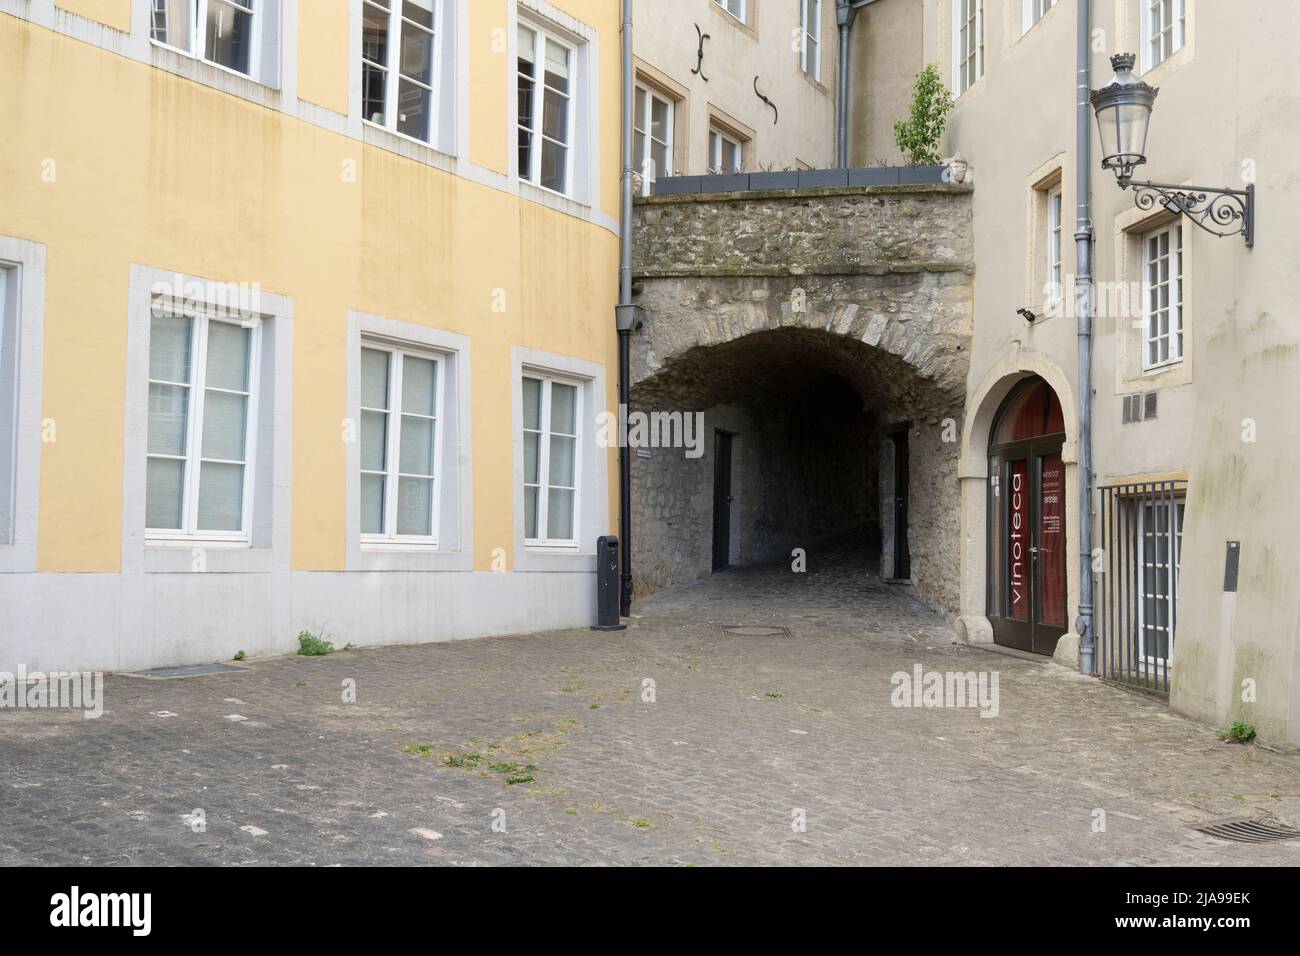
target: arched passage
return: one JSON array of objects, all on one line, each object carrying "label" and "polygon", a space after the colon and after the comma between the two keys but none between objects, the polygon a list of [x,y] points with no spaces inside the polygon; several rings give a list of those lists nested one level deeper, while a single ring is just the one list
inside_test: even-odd
[{"label": "arched passage", "polygon": [[[782,328],[750,333],[721,344],[690,349],[632,388],[632,417],[673,409],[698,415],[700,440],[697,458],[687,449],[645,449],[633,458],[634,563],[638,596],[702,577],[719,568],[786,558],[798,547],[815,563],[828,542],[848,537],[867,571],[914,581],[918,595],[937,606],[955,610],[957,554],[956,441],[960,414],[951,397],[898,356],[826,330]],[[910,568],[899,567],[898,555],[909,558]]]},{"label": "arched passage", "polygon": [[805,548],[811,565],[824,538],[851,532],[885,577],[908,575],[917,598],[953,614],[958,609],[960,500],[957,468],[971,336],[973,252],[969,185],[865,187],[648,197],[637,202],[634,221],[635,291],[643,319],[631,338],[631,414],[702,414],[703,434],[697,456],[674,448],[638,448],[632,457],[632,557],[636,596],[713,573],[714,566],[789,557],[794,548]]}]

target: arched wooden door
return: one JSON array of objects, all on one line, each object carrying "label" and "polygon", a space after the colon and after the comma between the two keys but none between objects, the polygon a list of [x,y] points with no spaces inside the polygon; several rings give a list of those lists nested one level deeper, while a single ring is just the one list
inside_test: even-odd
[{"label": "arched wooden door", "polygon": [[990,444],[988,613],[997,644],[1050,655],[1067,629],[1066,565],[1068,552],[1065,516],[1065,471],[1061,453],[1065,436],[1062,410],[1056,394],[1042,378],[1033,377],[1018,384],[1004,402],[995,419]]}]

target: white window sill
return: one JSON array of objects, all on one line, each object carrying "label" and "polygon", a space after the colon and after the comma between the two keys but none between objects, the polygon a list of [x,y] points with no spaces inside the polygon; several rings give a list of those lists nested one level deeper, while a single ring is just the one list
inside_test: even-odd
[{"label": "white window sill", "polygon": [[456,156],[442,150],[432,143],[415,138],[362,118],[362,141],[366,144],[375,146],[447,172],[455,172]]},{"label": "white window sill", "polygon": [[348,563],[348,571],[387,572],[465,572],[473,570],[473,555],[464,551],[439,551],[434,547],[424,545],[376,544],[363,543]]},{"label": "white window sill", "polygon": [[180,50],[157,42],[150,39],[150,61],[155,67],[255,103],[272,108],[279,109],[281,92],[277,87],[259,81],[247,75]]},{"label": "white window sill", "polygon": [[530,551],[542,553],[578,553],[580,549],[577,541],[565,542],[549,542],[531,539],[525,539],[525,548]]},{"label": "white window sill", "polygon": [[192,60],[196,63],[208,66],[234,77],[253,82],[257,82],[250,75],[226,66],[181,48],[150,38],[150,44],[157,49],[164,50],[174,55]]},{"label": "white window sill", "polygon": [[1143,370],[1143,376],[1156,376],[1173,370],[1179,367],[1183,361],[1182,356],[1159,364],[1146,367]]},{"label": "white window sill", "polygon": [[362,550],[380,552],[389,551],[413,553],[426,553],[439,551],[437,541],[415,541],[409,542],[390,540],[371,540],[363,539],[361,543]]},{"label": "white window sill", "polygon": [[204,540],[149,539],[144,546],[144,569],[146,573],[190,574],[201,573],[245,573],[268,574],[274,569],[273,551],[268,548],[252,548],[246,543]]},{"label": "white window sill", "polygon": [[571,572],[595,573],[597,555],[593,552],[582,552],[578,546],[562,547],[530,546],[526,544],[522,551],[516,553],[515,570],[522,572],[541,572],[558,573]]},{"label": "white window sill", "polygon": [[530,200],[568,214],[581,217],[590,215],[592,211],[591,205],[580,201],[570,196],[521,178],[519,182],[519,190],[521,198]]}]

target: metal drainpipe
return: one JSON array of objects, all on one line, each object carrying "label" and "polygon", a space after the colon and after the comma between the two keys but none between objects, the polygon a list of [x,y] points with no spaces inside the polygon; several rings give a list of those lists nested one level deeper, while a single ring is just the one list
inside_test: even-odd
[{"label": "metal drainpipe", "polygon": [[837,0],[836,12],[838,29],[837,85],[836,103],[837,115],[836,163],[838,168],[848,168],[848,121],[849,57],[851,28],[857,11],[848,0]]},{"label": "metal drainpipe", "polygon": [[1076,290],[1079,434],[1078,455],[1080,531],[1079,570],[1080,598],[1076,630],[1080,637],[1080,670],[1089,676],[1094,672],[1095,638],[1093,624],[1092,523],[1092,327],[1094,235],[1090,207],[1091,165],[1090,52],[1090,0],[1077,0],[1077,28],[1076,172],[1077,180],[1076,242],[1077,270]]},{"label": "metal drainpipe", "polygon": [[[619,353],[619,382],[618,386],[620,421],[628,406],[630,394],[630,338],[635,322],[636,307],[632,303],[632,225],[634,164],[633,127],[634,68],[633,59],[633,0],[623,0],[622,30],[622,104],[623,148],[622,195],[619,238],[620,242],[619,302],[616,312]],[[631,555],[631,463],[626,442],[620,441],[619,463],[620,473],[619,501],[620,547],[620,614],[627,617],[630,613],[633,582]]]},{"label": "metal drainpipe", "polygon": [[836,115],[836,168],[847,168],[849,161],[849,148],[848,143],[850,114],[849,107],[851,38],[858,11],[877,0],[836,0],[836,12],[838,32]]}]

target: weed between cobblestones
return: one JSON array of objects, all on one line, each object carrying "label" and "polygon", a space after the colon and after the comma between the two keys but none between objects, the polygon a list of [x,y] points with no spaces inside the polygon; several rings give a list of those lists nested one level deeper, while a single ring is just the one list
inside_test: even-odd
[{"label": "weed between cobblestones", "polygon": [[[586,630],[356,652],[345,661],[368,695],[341,714],[333,674],[343,677],[339,658],[268,660],[234,674],[168,684],[110,678],[116,716],[70,734],[53,734],[55,715],[27,712],[0,733],[0,763],[15,783],[0,803],[0,864],[304,865],[457,862],[493,864],[956,864],[1031,865],[1296,863],[1300,843],[1244,846],[1188,839],[1179,806],[1218,817],[1263,815],[1300,823],[1296,758],[1214,740],[1212,728],[1168,716],[1161,706],[1056,668],[950,644],[946,622],[877,580],[874,570],[814,552],[806,580],[783,565],[726,574],[648,599],[635,631],[596,644]],[[898,713],[889,704],[889,674],[920,661],[939,670],[983,669],[1002,668],[1007,720],[987,721],[955,709]],[[742,619],[790,627],[791,638],[721,638],[716,628]],[[199,839],[175,814],[202,806],[209,815],[209,834]],[[239,697],[262,728],[226,722],[227,697]],[[1093,833],[1089,812],[1100,805],[1111,816],[1111,834]],[[807,834],[791,833],[790,807],[809,807]],[[491,808],[506,810],[507,833],[488,830]],[[658,703],[640,701],[640,681],[656,679]],[[255,843],[238,827],[276,821]],[[286,694],[309,670],[313,694]],[[1116,726],[1144,728],[1113,747]],[[1051,813],[1014,814],[1013,805],[1051,807]],[[166,709],[183,719],[159,721],[152,713]]]}]

